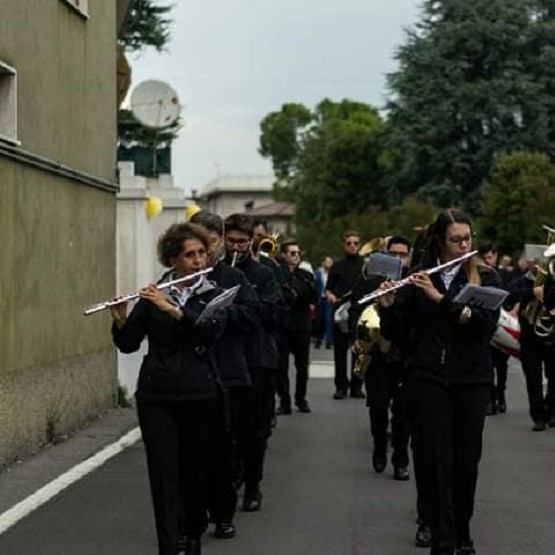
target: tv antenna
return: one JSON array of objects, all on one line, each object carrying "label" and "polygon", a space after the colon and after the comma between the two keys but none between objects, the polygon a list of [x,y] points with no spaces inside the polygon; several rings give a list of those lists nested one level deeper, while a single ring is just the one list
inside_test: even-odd
[{"label": "tv antenna", "polygon": [[130,103],[132,112],[136,120],[143,125],[147,127],[155,130],[155,137],[153,145],[153,169],[155,176],[157,173],[157,158],[156,154],[159,131],[175,123],[179,118],[181,106],[176,92],[167,83],[157,80],[148,80],[140,83],[135,87],[131,95]]}]

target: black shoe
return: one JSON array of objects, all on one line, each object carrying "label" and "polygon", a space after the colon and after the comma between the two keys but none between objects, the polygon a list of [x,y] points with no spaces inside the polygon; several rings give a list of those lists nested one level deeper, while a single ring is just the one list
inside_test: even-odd
[{"label": "black shoe", "polygon": [[365,399],[366,397],[362,390],[352,390],[350,393],[350,397],[352,398],[361,399]]},{"label": "black shoe", "polygon": [[184,555],[201,555],[201,543],[200,539],[187,539],[186,542],[185,546]]},{"label": "black shoe", "polygon": [[279,415],[290,415],[292,414],[292,410],[290,405],[280,405],[277,409],[276,414]]},{"label": "black shoe", "polygon": [[504,394],[500,394],[497,405],[498,407],[498,412],[502,414],[506,413],[507,409],[506,400]]},{"label": "black shoe", "polygon": [[419,525],[416,533],[415,542],[416,547],[424,548],[431,547],[432,541],[431,528],[426,524],[422,522]]},{"label": "black shoe", "polygon": [[270,426],[273,430],[276,427],[277,423],[277,417],[275,412],[271,417],[270,422]]},{"label": "black shoe", "polygon": [[460,546],[455,549],[455,555],[475,555],[476,551],[472,540],[469,540],[462,542]]},{"label": "black shoe", "polygon": [[214,532],[214,537],[221,539],[230,539],[236,537],[236,529],[232,522],[220,522],[216,524]]},{"label": "black shoe", "polygon": [[328,350],[332,349],[332,343],[326,343],[325,348]]},{"label": "black shoe", "polygon": [[544,421],[534,421],[534,424],[532,428],[532,431],[537,432],[546,430],[546,425]]},{"label": "black shoe", "polygon": [[242,508],[246,512],[255,512],[261,510],[261,505],[262,495],[258,485],[254,486],[246,486],[245,491]]},{"label": "black shoe", "polygon": [[315,349],[320,349],[322,343],[321,340],[316,340],[314,344]]},{"label": "black shoe", "polygon": [[498,413],[498,407],[496,402],[494,402],[490,401],[487,406],[486,409],[486,416],[495,415]]},{"label": "black shoe", "polygon": [[380,450],[374,450],[373,454],[372,459],[373,466],[376,473],[381,474],[385,469],[387,465],[387,458],[386,453]]},{"label": "black shoe", "polygon": [[295,401],[296,408],[297,407],[300,413],[311,413],[311,409],[308,402],[304,399],[303,399]]},{"label": "black shoe", "polygon": [[346,399],[347,397],[347,391],[339,390],[338,390],[334,393],[333,398],[335,400],[339,400]]},{"label": "black shoe", "polygon": [[407,467],[405,466],[398,466],[400,467],[395,467],[393,475],[393,479],[399,481],[406,481],[410,480],[410,474]]},{"label": "black shoe", "polygon": [[555,416],[551,416],[548,421],[547,424],[548,427],[550,428],[554,428],[555,426]]}]

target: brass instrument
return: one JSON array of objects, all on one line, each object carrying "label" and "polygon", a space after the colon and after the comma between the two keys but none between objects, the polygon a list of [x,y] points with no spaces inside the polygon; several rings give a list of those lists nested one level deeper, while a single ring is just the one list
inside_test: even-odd
[{"label": "brass instrument", "polygon": [[384,354],[388,352],[392,342],[385,339],[380,333],[380,319],[375,302],[364,309],[358,320],[356,328],[356,344],[357,358],[353,372],[357,377],[362,378],[368,369],[371,359],[370,351],[376,346]]},{"label": "brass instrument", "polygon": [[[553,316],[539,299],[535,298],[526,307],[523,314],[533,328],[535,335],[541,339],[546,340],[550,338],[555,339],[555,320]],[[549,261],[536,264],[536,274],[533,287],[542,287],[549,273],[555,272],[555,265],[554,258],[550,257]],[[547,231],[547,243],[550,245],[555,242],[555,230],[545,225],[542,228]],[[545,251],[545,255],[549,257],[550,253],[550,247]]]},{"label": "brass instrument", "polygon": [[279,252],[279,247],[278,236],[276,233],[271,235],[267,235],[261,238],[258,242],[258,250],[261,255],[266,256],[270,258],[275,258]]},{"label": "brass instrument", "polygon": [[[371,360],[370,351],[377,345],[381,352],[386,353],[389,349],[391,343],[380,335],[380,319],[375,303],[364,309],[358,319],[355,332],[356,336],[355,350],[356,360],[353,372],[357,377],[362,378],[367,370]],[[387,239],[383,237],[376,237],[363,244],[359,250],[359,255],[365,257],[375,252],[379,252],[385,250]]]}]

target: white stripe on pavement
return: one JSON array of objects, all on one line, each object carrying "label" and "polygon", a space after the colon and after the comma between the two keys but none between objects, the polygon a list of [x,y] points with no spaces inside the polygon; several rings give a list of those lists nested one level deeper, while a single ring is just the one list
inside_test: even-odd
[{"label": "white stripe on pavement", "polygon": [[132,430],[118,440],[84,461],[78,464],[14,506],[0,515],[0,535],[19,521],[60,493],[63,490],[98,468],[112,458],[137,442],[142,437],[138,427]]}]

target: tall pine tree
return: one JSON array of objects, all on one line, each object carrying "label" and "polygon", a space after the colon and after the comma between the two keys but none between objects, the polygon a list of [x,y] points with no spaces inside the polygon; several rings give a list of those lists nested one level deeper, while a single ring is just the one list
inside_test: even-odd
[{"label": "tall pine tree", "polygon": [[389,103],[390,121],[388,138],[393,159],[388,184],[393,192],[409,193],[415,191],[432,198],[442,205],[461,203],[473,211],[478,210],[481,186],[500,154],[516,150],[550,152],[555,126],[555,71],[553,63],[555,42],[555,2],[535,0],[426,0],[423,5],[421,21],[411,30],[407,31],[407,40],[397,53],[399,68],[388,80],[391,96]]}]

